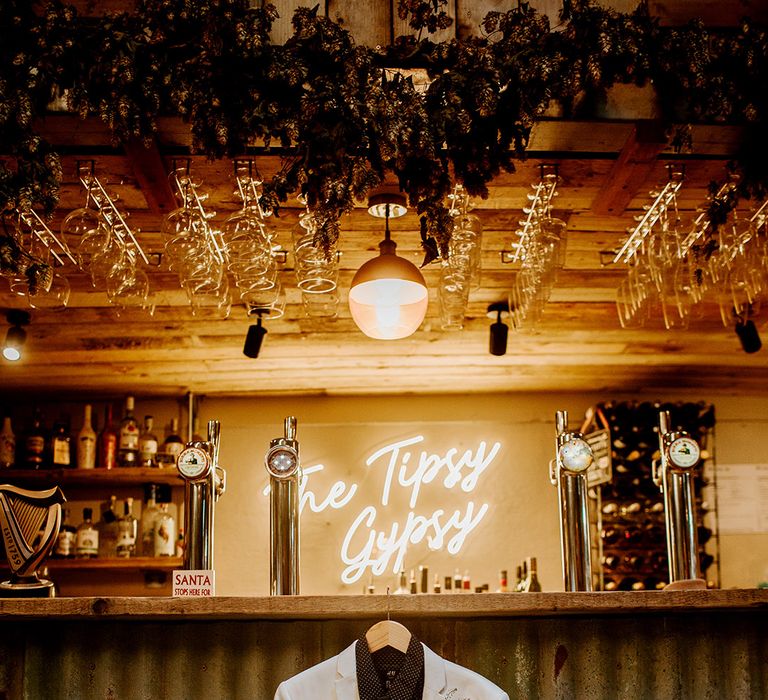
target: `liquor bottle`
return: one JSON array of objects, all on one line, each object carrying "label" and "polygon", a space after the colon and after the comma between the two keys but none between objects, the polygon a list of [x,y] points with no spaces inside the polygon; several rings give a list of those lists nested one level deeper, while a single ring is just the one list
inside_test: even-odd
[{"label": "liquor bottle", "polygon": [[375,587],[373,574],[372,573],[369,579],[369,582],[365,590],[365,594],[370,595],[374,595],[375,593]]},{"label": "liquor bottle", "polygon": [[72,466],[71,441],[68,424],[66,417],[62,416],[59,421],[55,424],[51,437],[51,446],[52,464],[54,468],[67,468]]},{"label": "liquor bottle", "polygon": [[516,568],[516,574],[515,583],[512,589],[513,592],[519,592],[522,590],[523,580],[522,570],[522,566],[518,565]]},{"label": "liquor bottle", "polygon": [[98,445],[98,463],[101,468],[111,469],[116,466],[117,446],[118,436],[113,423],[113,411],[112,404],[109,402],[105,408],[105,419],[104,426],[99,436]]},{"label": "liquor bottle", "polygon": [[462,578],[462,592],[467,593],[471,592],[471,581],[468,570],[466,570]]},{"label": "liquor bottle", "polygon": [[525,584],[524,592],[541,592],[542,589],[537,574],[537,562],[535,557],[530,557],[527,559],[528,577]]},{"label": "liquor bottle", "polygon": [[154,557],[171,557],[175,555],[176,533],[175,521],[169,512],[167,503],[161,503],[159,507],[159,511],[155,519],[153,531],[154,553]]},{"label": "liquor bottle", "polygon": [[458,568],[456,568],[454,572],[453,581],[453,587],[454,593],[462,593],[462,578]]},{"label": "liquor bottle", "polygon": [[32,424],[25,435],[24,446],[24,463],[27,468],[35,469],[39,469],[43,467],[45,462],[46,434],[42,424],[42,416],[39,409],[35,409],[33,416]]},{"label": "liquor bottle", "polygon": [[163,450],[169,458],[169,463],[175,465],[179,453],[184,449],[185,445],[178,433],[178,418],[172,418],[171,421],[170,431],[164,441]]},{"label": "liquor bottle", "polygon": [[132,512],[133,506],[133,498],[127,497],[124,503],[124,513],[117,522],[117,533],[116,555],[121,558],[127,558],[135,556],[136,552],[136,544],[138,528],[138,523]]},{"label": "liquor bottle", "polygon": [[524,592],[528,581],[528,564],[527,560],[523,560],[521,567],[521,572],[519,580],[520,582],[518,588],[517,587],[518,592]]},{"label": "liquor bottle", "polygon": [[445,576],[444,579],[444,592],[449,593],[453,592],[452,591],[452,577],[450,576]]},{"label": "liquor bottle", "polygon": [[118,464],[122,467],[131,467],[136,466],[138,461],[139,435],[138,425],[133,414],[134,408],[134,397],[129,395],[126,399],[125,413],[120,424],[118,448]]},{"label": "liquor bottle", "polygon": [[420,580],[420,593],[428,593],[428,567],[421,565],[419,566]]},{"label": "liquor bottle", "polygon": [[57,541],[54,552],[54,556],[60,558],[72,558],[75,556],[76,542],[76,528],[69,522],[70,514],[70,510],[65,508],[63,522],[57,538]]},{"label": "liquor bottle", "polygon": [[433,589],[433,593],[437,594],[441,594],[441,589],[440,578],[438,574],[435,574],[434,578]]},{"label": "liquor bottle", "polygon": [[79,558],[94,558],[98,556],[99,546],[99,533],[92,521],[92,508],[83,508],[83,521],[78,527],[76,531],[75,546],[75,556]]},{"label": "liquor bottle", "polygon": [[86,404],[84,408],[84,418],[83,425],[78,434],[77,441],[77,468],[82,469],[91,469],[95,468],[96,462],[96,435],[92,425],[92,405]]},{"label": "liquor bottle", "polygon": [[499,575],[499,586],[496,592],[504,593],[508,592],[508,574],[507,570],[500,570]]},{"label": "liquor bottle", "polygon": [[141,556],[150,557],[154,556],[154,521],[159,511],[156,504],[157,487],[153,483],[149,487],[146,504],[141,513]]},{"label": "liquor bottle", "polygon": [[408,584],[405,570],[401,569],[399,576],[399,581],[398,588],[392,593],[395,595],[403,595],[409,593]]},{"label": "liquor bottle", "polygon": [[418,587],[414,569],[411,569],[410,573],[409,586],[409,590],[410,594],[417,594],[418,590]]},{"label": "liquor bottle", "polygon": [[99,532],[99,558],[113,558],[117,556],[118,522],[118,515],[116,509],[116,496],[112,494],[107,508],[103,512],[101,516],[101,520],[97,523],[96,527]]},{"label": "liquor bottle", "polygon": [[157,459],[158,445],[157,438],[153,432],[153,417],[148,415],[144,419],[144,428],[139,437],[139,455],[140,465],[144,467],[158,467]]},{"label": "liquor bottle", "polygon": [[10,416],[5,416],[3,420],[3,426],[0,432],[0,468],[12,468],[15,464],[15,451],[16,447],[15,436],[12,429]]}]

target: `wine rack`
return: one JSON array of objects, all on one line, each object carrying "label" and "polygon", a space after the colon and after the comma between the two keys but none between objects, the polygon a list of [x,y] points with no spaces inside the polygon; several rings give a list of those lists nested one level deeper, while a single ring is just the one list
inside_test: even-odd
[{"label": "wine rack", "polygon": [[687,431],[697,440],[702,450],[702,465],[698,467],[694,483],[697,506],[697,522],[701,576],[709,581],[719,577],[708,572],[716,559],[707,550],[709,544],[716,544],[713,529],[707,526],[711,506],[705,494],[713,468],[714,406],[706,403],[608,402],[595,406],[594,413],[599,424],[610,429],[613,481],[603,484],[595,509],[598,574],[595,589],[600,590],[661,590],[669,583],[663,495],[652,479],[652,463],[659,458],[659,411],[669,411],[674,429]]}]

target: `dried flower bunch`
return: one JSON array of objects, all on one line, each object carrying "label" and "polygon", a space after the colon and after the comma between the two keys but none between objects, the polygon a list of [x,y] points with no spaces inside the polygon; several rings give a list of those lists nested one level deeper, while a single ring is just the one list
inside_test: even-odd
[{"label": "dried flower bunch", "polygon": [[[671,127],[700,120],[747,124],[747,147],[733,165],[740,173],[738,197],[759,196],[768,182],[768,89],[768,33],[745,20],[735,32],[713,34],[698,22],[676,28],[660,27],[643,5],[630,15],[603,8],[589,0],[566,2],[557,28],[525,2],[506,12],[490,12],[483,21],[484,37],[435,43],[428,36],[451,25],[444,0],[398,0],[397,13],[415,32],[382,49],[357,46],[344,28],[315,9],[297,8],[293,18],[293,36],[282,46],[270,44],[270,31],[277,14],[272,4],[256,9],[246,0],[139,0],[135,13],[84,19],[61,1],[6,0],[0,4],[0,155],[0,210],[6,213],[36,207],[49,212],[55,207],[61,174],[58,157],[36,130],[35,122],[55,95],[66,89],[70,108],[83,117],[97,114],[109,127],[116,144],[131,138],[152,138],[160,115],[178,115],[190,124],[194,150],[214,158],[241,155],[256,142],[279,147],[284,166],[264,187],[262,205],[276,211],[291,193],[302,192],[316,220],[319,243],[330,250],[338,235],[340,217],[392,172],[422,218],[422,235],[427,261],[448,248],[451,226],[445,200],[454,182],[462,183],[472,196],[486,197],[488,183],[524,156],[532,126],[552,102],[560,104],[566,115],[588,116],[596,100],[615,83],[654,83],[664,118],[678,145],[685,146],[685,132]],[[417,90],[410,79],[383,70],[392,66],[426,67],[432,80],[425,92]],[[5,268],[19,258],[0,231],[0,260]],[[720,220],[736,205],[733,196],[729,202],[712,201],[714,221]]]}]

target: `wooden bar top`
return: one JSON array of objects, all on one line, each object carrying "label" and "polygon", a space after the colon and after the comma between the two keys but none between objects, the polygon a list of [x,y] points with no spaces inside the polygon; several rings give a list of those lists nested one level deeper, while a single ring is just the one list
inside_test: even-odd
[{"label": "wooden bar top", "polygon": [[517,617],[575,615],[614,615],[648,613],[693,613],[707,611],[768,610],[768,589],[730,589],[659,592],[528,593],[430,594],[399,596],[373,595],[182,598],[154,597],[92,597],[27,600],[21,599],[0,599],[0,621],[41,618],[84,619],[144,619],[243,620],[374,619],[388,616],[405,618],[428,617],[442,618]]}]

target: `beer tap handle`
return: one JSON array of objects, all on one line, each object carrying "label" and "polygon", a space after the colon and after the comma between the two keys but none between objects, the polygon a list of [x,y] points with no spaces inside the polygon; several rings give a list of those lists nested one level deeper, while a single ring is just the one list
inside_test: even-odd
[{"label": "beer tap handle", "polygon": [[557,476],[556,472],[557,466],[557,458],[549,461],[549,478],[552,485],[557,485]]},{"label": "beer tap handle", "polygon": [[220,438],[221,430],[221,425],[219,420],[208,420],[208,442],[210,442],[212,447],[212,459],[214,465],[218,465],[219,461]]},{"label": "beer tap handle", "polygon": [[660,411],[659,415],[659,419],[660,437],[669,432],[671,424],[671,417],[669,411]]},{"label": "beer tap handle", "polygon": [[568,412],[564,410],[560,410],[556,412],[556,430],[558,437],[565,433],[568,427]]},{"label": "beer tap handle", "polygon": [[287,416],[284,421],[284,435],[286,439],[291,440],[296,440],[297,428],[297,419],[293,416]]},{"label": "beer tap handle", "polygon": [[654,459],[651,464],[652,468],[652,479],[654,484],[663,490],[663,484],[661,476],[659,464],[659,460]]},{"label": "beer tap handle", "polygon": [[226,470],[216,464],[214,474],[215,483],[214,492],[215,501],[219,499],[226,489]]}]

